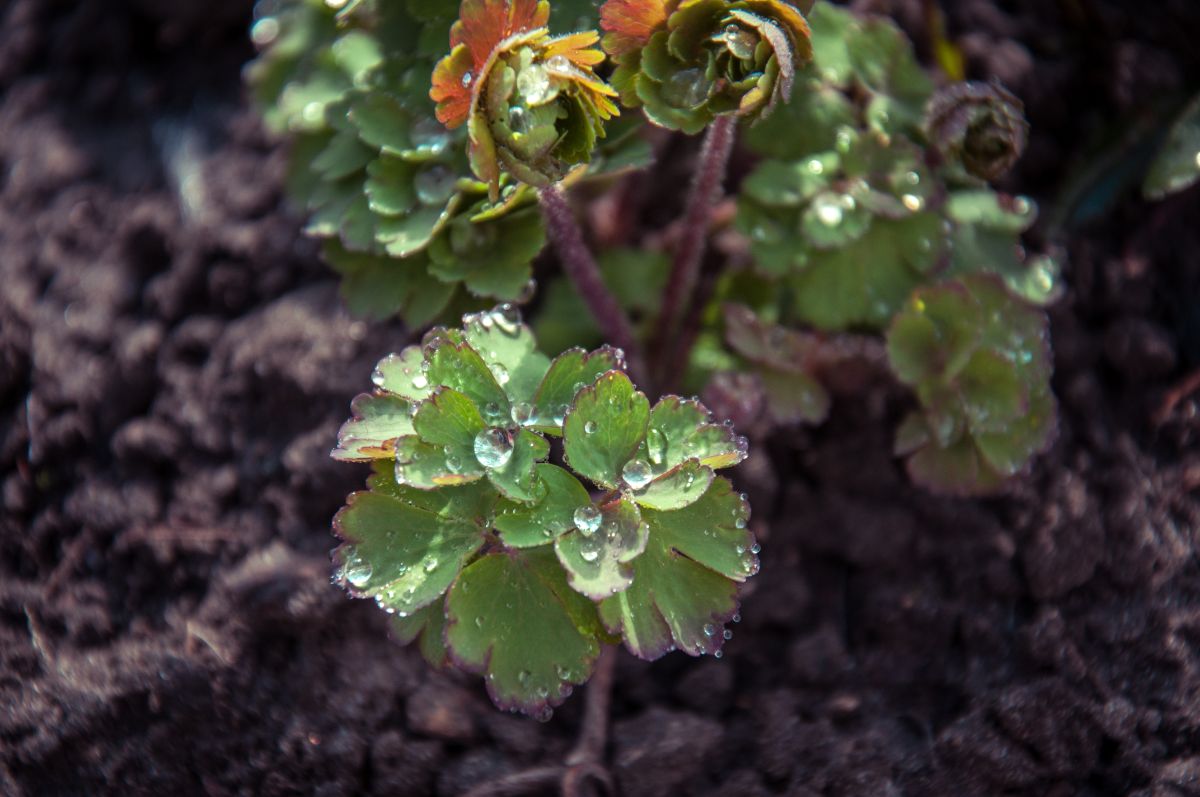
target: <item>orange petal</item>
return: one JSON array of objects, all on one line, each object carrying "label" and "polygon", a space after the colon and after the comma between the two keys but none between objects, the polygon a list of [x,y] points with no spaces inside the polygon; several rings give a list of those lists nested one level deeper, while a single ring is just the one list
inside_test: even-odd
[{"label": "orange petal", "polygon": [[615,59],[644,46],[652,34],[664,27],[671,13],[678,4],[679,0],[608,0],[601,8],[601,26],[608,34],[604,40],[604,47]]},{"label": "orange petal", "polygon": [[451,53],[439,61],[433,72],[430,98],[437,104],[436,118],[449,129],[454,129],[462,125],[466,120],[470,110],[472,99],[472,81],[469,75],[472,68],[472,57],[467,47],[460,45],[454,48]]},{"label": "orange petal", "polygon": [[481,67],[497,45],[512,35],[543,27],[548,23],[550,9],[548,0],[463,0],[460,8],[459,21],[451,28],[451,47],[464,43],[471,52],[475,68]]},{"label": "orange petal", "polygon": [[588,68],[595,66],[603,62],[605,58],[604,53],[594,47],[599,39],[599,34],[595,31],[584,31],[550,39],[546,44],[543,56],[546,60],[557,55],[561,55],[576,66]]}]

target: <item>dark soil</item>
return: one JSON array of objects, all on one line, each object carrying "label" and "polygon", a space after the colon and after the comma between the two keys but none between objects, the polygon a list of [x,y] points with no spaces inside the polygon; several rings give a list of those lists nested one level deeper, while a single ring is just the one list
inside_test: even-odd
[{"label": "dark soil", "polygon": [[[13,0],[0,6],[0,679],[0,795],[180,794],[455,795],[489,777],[563,757],[580,723],[579,697],[544,725],[494,710],[477,681],[439,674],[387,639],[384,614],[328,586],[329,518],[365,474],[326,458],[337,426],[378,357],[405,344],[401,327],[356,323],[340,308],[334,283],[280,200],[283,151],[262,132],[240,89],[248,1]],[[1200,459],[1197,397],[1168,393],[1200,364],[1200,191],[1151,207],[1129,193],[1067,238],[1069,293],[1052,314],[1063,424],[1057,445],[1003,500],[943,500],[911,487],[888,447],[905,398],[884,382],[840,399],[826,427],[774,435],[739,475],[754,501],[765,566],[746,591],[741,624],[721,661],[673,655],[651,665],[625,656],[618,667],[611,760],[623,795],[1179,795],[1200,793]],[[1200,82],[1200,6],[1193,0],[966,0],[947,4],[951,34],[963,37],[973,77],[999,76],[1027,100],[1034,128],[1031,151],[1010,185],[1050,201],[1114,123]],[[920,0],[859,4],[892,12],[921,39]]]}]

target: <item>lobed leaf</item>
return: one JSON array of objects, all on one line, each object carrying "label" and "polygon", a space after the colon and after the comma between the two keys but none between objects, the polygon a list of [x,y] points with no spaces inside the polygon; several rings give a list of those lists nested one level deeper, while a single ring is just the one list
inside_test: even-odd
[{"label": "lobed leaf", "polygon": [[488,693],[497,706],[536,715],[563,701],[575,686],[586,681],[599,654],[599,626],[592,603],[568,587],[562,569],[548,549],[540,548],[519,553],[486,555],[465,569],[448,596],[445,638],[452,658],[463,669],[484,675]]},{"label": "lobed leaf", "polygon": [[634,457],[645,436],[649,417],[649,403],[644,394],[637,390],[627,376],[619,371],[610,371],[599,377],[594,384],[578,390],[563,422],[564,451],[571,468],[598,485],[612,489],[624,483],[623,469]]},{"label": "lobed leaf", "polygon": [[362,462],[394,458],[396,440],[414,433],[410,402],[398,397],[385,395],[360,394],[351,404],[352,417],[339,429],[337,446],[330,454],[339,461]]}]

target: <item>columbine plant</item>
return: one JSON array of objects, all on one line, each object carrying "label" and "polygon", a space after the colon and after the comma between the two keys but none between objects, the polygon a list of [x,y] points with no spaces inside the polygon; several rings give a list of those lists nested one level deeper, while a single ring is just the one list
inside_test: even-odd
[{"label": "columbine plant", "polygon": [[[340,434],[334,457],[374,467],[366,490],[353,494],[336,519],[338,579],[353,595],[372,598],[392,615],[398,639],[416,642],[429,662],[481,674],[496,705],[543,717],[595,673],[597,700],[607,701],[616,644],[650,660],[671,651],[720,655],[741,583],[759,570],[747,503],[716,470],[742,462],[747,443],[698,403],[668,393],[709,384],[724,405],[743,408],[757,435],[773,426],[822,422],[833,400],[825,380],[837,342],[852,334],[914,394],[895,446],[916,482],[956,494],[996,493],[1050,443],[1056,426],[1045,305],[1057,296],[1056,264],[1027,254],[1019,238],[1038,218],[1035,203],[988,187],[1018,160],[1029,135],[1019,100],[996,84],[958,84],[937,90],[894,23],[803,0],[571,0],[464,0],[461,5],[427,0],[353,0],[336,9],[318,0],[285,0],[253,30],[263,52],[249,73],[272,126],[295,134],[292,193],[303,203],[353,310],[380,317],[398,313],[414,329],[459,312],[530,298],[533,260],[550,240],[567,283],[555,275],[539,306],[540,320],[559,319],[558,337],[578,334],[586,310],[607,346],[546,357],[512,303],[464,316],[461,327],[435,326],[419,344],[383,359]],[[627,249],[597,263],[563,189],[583,184],[595,195],[652,159],[643,129],[650,125],[705,136],[671,255]],[[565,782],[603,775],[602,701],[562,773]],[[714,214],[741,121],[748,152],[758,158],[728,214]],[[1171,139],[1172,165],[1194,141],[1193,112]],[[1174,170],[1154,183],[1178,187],[1195,176]],[[700,281],[710,236],[719,243],[711,272]],[[545,769],[503,786],[547,785]],[[663,284],[661,298],[646,297],[653,278]]]},{"label": "columbine plant", "polygon": [[[462,329],[435,328],[421,343],[382,360],[374,374],[375,391],[357,398],[333,456],[340,460],[375,464],[367,491],[353,494],[334,524],[345,543],[335,552],[339,580],[356,596],[372,598],[395,617],[396,634],[404,641],[418,640],[428,660],[482,675],[497,705],[542,717],[589,677],[603,646],[621,642],[636,655],[652,660],[676,648],[692,655],[719,654],[737,607],[736,585],[758,572],[757,544],[748,529],[749,505],[716,471],[745,459],[747,443],[697,402],[669,396],[652,405],[623,372],[621,352],[570,350],[551,361],[536,349],[533,335],[511,306],[464,317]],[[562,465],[548,462],[553,437],[562,439]]]}]

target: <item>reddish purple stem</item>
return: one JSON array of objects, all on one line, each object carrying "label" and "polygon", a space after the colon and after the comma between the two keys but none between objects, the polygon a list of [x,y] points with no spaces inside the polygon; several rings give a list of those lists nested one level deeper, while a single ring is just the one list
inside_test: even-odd
[{"label": "reddish purple stem", "polygon": [[604,283],[600,270],[586,243],[574,214],[560,188],[552,186],[540,190],[538,195],[551,242],[558,254],[564,270],[588,308],[607,342],[624,350],[630,373],[636,382],[644,383],[646,375],[639,344],[628,316]]},{"label": "reddish purple stem", "polygon": [[687,314],[694,292],[707,244],[712,211],[718,201],[735,139],[737,120],[735,116],[719,116],[707,129],[684,215],[680,239],[662,299],[655,340],[657,350],[665,355],[658,364],[660,370],[683,370],[678,366],[671,367],[670,355],[678,350],[672,343],[678,326]]}]

